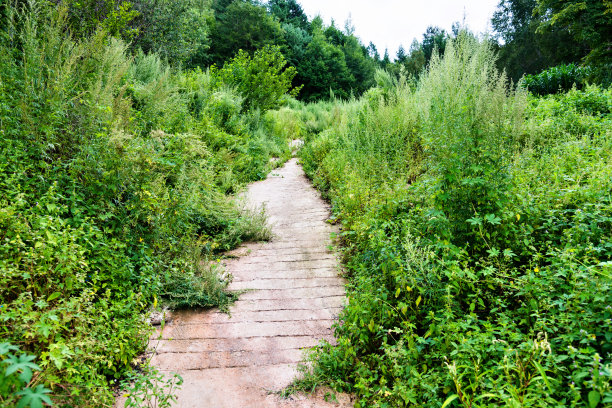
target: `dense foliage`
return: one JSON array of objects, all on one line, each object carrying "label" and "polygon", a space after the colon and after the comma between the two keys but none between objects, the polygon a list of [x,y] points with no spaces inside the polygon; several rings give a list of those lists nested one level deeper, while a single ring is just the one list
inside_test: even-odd
[{"label": "dense foliage", "polygon": [[601,406],[612,404],[611,373],[612,157],[610,67],[611,1],[501,0],[493,19],[494,37],[479,41],[456,24],[450,32],[432,26],[406,50],[401,46],[394,61],[370,43],[366,48],[355,35],[349,19],[342,30],[318,17],[309,20],[296,0],[7,0],[0,5],[0,369],[0,406],[109,406],[113,384],[134,380],[134,405],[154,394],[160,404],[170,404],[172,397],[163,394],[181,381],[159,382],[163,376],[145,367],[145,376],[133,373],[134,359],[145,349],[150,330],[146,316],[155,307],[227,306],[233,297],[225,291],[229,280],[213,257],[245,240],[268,238],[262,215],[245,212],[232,199],[246,183],[264,177],[271,167],[289,156],[288,139],[306,137],[302,159],[308,174],[333,203],[335,218],[345,226],[340,237],[350,281],[350,302],[337,328],[338,346],[323,345],[305,384],[324,382],[358,394],[361,406]]},{"label": "dense foliage", "polygon": [[100,31],[75,38],[67,32],[68,9],[51,7],[46,3],[29,2],[25,7],[5,7],[0,42],[0,273],[0,366],[11,367],[0,380],[0,405],[9,406],[37,390],[41,401],[53,400],[55,406],[101,407],[112,402],[111,384],[131,370],[132,361],[145,349],[150,331],[145,314],[160,303],[176,306],[226,306],[232,297],[224,290],[229,280],[209,257],[214,253],[234,247],[243,240],[267,238],[261,215],[243,213],[230,196],[249,181],[262,178],[270,170],[270,157],[289,157],[287,138],[274,135],[274,115],[263,115],[257,105],[265,102],[268,109],[288,90],[294,73],[283,70],[283,57],[273,53],[274,69],[267,72],[263,87],[274,85],[262,102],[237,86],[250,72],[234,72],[231,80],[199,70],[182,71],[169,67],[157,54],[129,53],[128,45]]},{"label": "dense foliage", "polygon": [[336,328],[337,345],[323,344],[313,356],[314,365],[300,385],[308,387],[322,383],[358,394],[360,407],[439,406],[488,407],[606,406],[612,403],[612,234],[612,91],[593,86],[543,98],[531,97],[520,88],[513,90],[498,71],[490,45],[461,34],[447,45],[443,59],[435,56],[417,84],[379,74],[379,86],[357,101],[296,108],[311,136],[300,156],[314,183],[331,199],[335,218],[344,225],[340,236],[349,283],[349,301]]},{"label": "dense foliage", "polygon": [[587,67],[580,67],[573,64],[561,65],[549,68],[535,75],[526,75],[523,79],[523,83],[534,95],[544,95],[555,94],[559,92],[567,92],[573,88],[582,89],[586,83],[590,75],[591,70]]}]

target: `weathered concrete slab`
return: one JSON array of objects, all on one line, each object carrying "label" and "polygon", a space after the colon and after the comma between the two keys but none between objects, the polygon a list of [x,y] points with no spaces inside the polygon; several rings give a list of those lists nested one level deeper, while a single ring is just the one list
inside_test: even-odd
[{"label": "weathered concrete slab", "polygon": [[310,398],[303,396],[281,399],[276,393],[291,383],[297,374],[297,365],[303,358],[305,351],[323,340],[334,342],[332,326],[346,301],[337,255],[330,251],[331,235],[338,230],[326,221],[329,217],[329,208],[308,181],[294,158],[283,167],[272,172],[266,180],[252,184],[245,195],[246,205],[253,209],[265,209],[274,237],[270,243],[248,243],[228,254],[237,258],[225,259],[226,270],[235,277],[229,289],[241,292],[239,299],[230,309],[229,314],[213,310],[196,310],[173,313],[172,320],[150,343],[156,349],[152,363],[165,373],[178,372],[185,381],[179,392],[176,408],[242,408],[293,407],[307,408],[348,407],[353,405],[348,396],[342,396],[340,404],[325,402],[321,395]]}]

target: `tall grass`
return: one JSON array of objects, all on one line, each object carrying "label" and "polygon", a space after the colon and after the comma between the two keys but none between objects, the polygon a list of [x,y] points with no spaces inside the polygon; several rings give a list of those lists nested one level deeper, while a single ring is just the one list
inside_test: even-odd
[{"label": "tall grass", "polygon": [[362,99],[329,105],[312,105],[298,110],[326,117],[322,131],[310,137],[300,156],[309,175],[331,200],[335,218],[344,224],[341,240],[350,281],[349,302],[336,329],[337,345],[323,344],[313,355],[314,364],[300,384],[306,388],[324,382],[340,390],[358,393],[360,407],[421,406],[487,407],[492,406],[602,406],[612,401],[611,380],[610,301],[612,246],[610,235],[612,209],[610,200],[612,119],[606,105],[610,91],[597,88],[544,99],[529,97],[523,89],[515,89],[495,67],[495,56],[489,45],[463,34],[448,44],[444,56],[436,56],[418,83],[389,82],[379,73],[379,87],[366,93]]}]

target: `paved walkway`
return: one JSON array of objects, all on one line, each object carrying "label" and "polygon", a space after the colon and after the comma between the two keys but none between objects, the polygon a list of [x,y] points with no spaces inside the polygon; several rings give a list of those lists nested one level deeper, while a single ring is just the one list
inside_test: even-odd
[{"label": "paved walkway", "polygon": [[227,270],[235,277],[229,289],[239,291],[246,290],[230,310],[230,316],[214,310],[182,312],[173,315],[174,320],[166,326],[152,363],[163,371],[179,372],[185,381],[178,395],[178,407],[217,408],[303,407],[325,407],[352,406],[347,400],[342,405],[327,403],[320,398],[295,396],[291,399],[280,399],[275,393],[290,384],[297,373],[296,366],[303,358],[303,349],[314,346],[322,339],[333,340],[331,326],[344,302],[344,281],[338,277],[338,262],[335,255],[329,251],[330,235],[335,229],[324,221],[330,216],[328,207],[308,181],[296,159],[292,159],[283,167],[271,173],[266,180],[252,184],[246,195],[248,205],[254,208],[264,206],[275,237],[271,242],[247,244],[234,252],[244,256],[226,261]]}]

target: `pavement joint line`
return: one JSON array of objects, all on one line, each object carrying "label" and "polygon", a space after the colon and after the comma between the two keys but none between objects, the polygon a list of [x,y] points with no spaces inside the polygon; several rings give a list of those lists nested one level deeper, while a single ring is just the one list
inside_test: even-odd
[{"label": "pavement joint line", "polygon": [[[181,327],[203,326],[224,325],[237,325],[247,323],[281,323],[285,324],[293,322],[322,322],[335,321],[338,319],[322,319],[318,318],[317,319],[313,319],[285,320],[263,320],[259,321],[255,320],[227,322],[195,323],[181,323]],[[278,336],[263,336],[266,337],[271,337],[269,338],[280,337]],[[291,337],[296,337],[294,336],[288,336]]]},{"label": "pavement joint line", "polygon": [[221,354],[234,353],[256,353],[265,355],[270,354],[274,354],[281,351],[302,351],[311,349],[317,346],[311,347],[289,348],[284,348],[276,349],[273,351],[267,351],[252,349],[228,350],[214,350],[192,351],[156,351],[154,355],[172,355],[193,354],[197,355],[206,354],[217,353]]},{"label": "pavement joint line", "polygon": [[[272,336],[254,336],[234,337],[228,338],[231,340],[235,340],[242,339],[247,340],[263,338],[289,338],[298,336],[305,337],[312,337],[320,335],[329,335],[329,332],[333,330],[330,328],[324,333],[314,333],[295,335],[297,334],[284,334]],[[161,338],[156,341],[181,340],[200,340],[229,339],[226,337],[198,337],[178,338],[170,336],[170,338]]]},{"label": "pavement joint line", "polygon": [[[263,301],[284,300],[293,300],[296,298],[294,297],[280,297],[276,298],[265,298],[245,299],[246,300],[253,300]],[[326,297],[300,297],[300,299],[309,300],[318,299],[322,299],[330,297],[336,297],[334,296],[328,296]],[[232,293],[242,292],[244,290],[238,290],[234,291],[230,291],[228,292]],[[254,293],[258,290],[252,290],[248,292],[246,293]]]},{"label": "pavement joint line", "polygon": [[[240,289],[240,290],[259,291],[273,290],[278,291],[285,291],[303,289],[307,289],[328,288],[333,288],[335,289],[340,288],[344,289],[344,286],[337,285],[333,286],[321,285],[323,286],[307,286],[297,287],[275,288],[253,288],[249,289],[249,288]],[[298,299],[302,298],[301,296],[300,298],[296,298]]]}]

